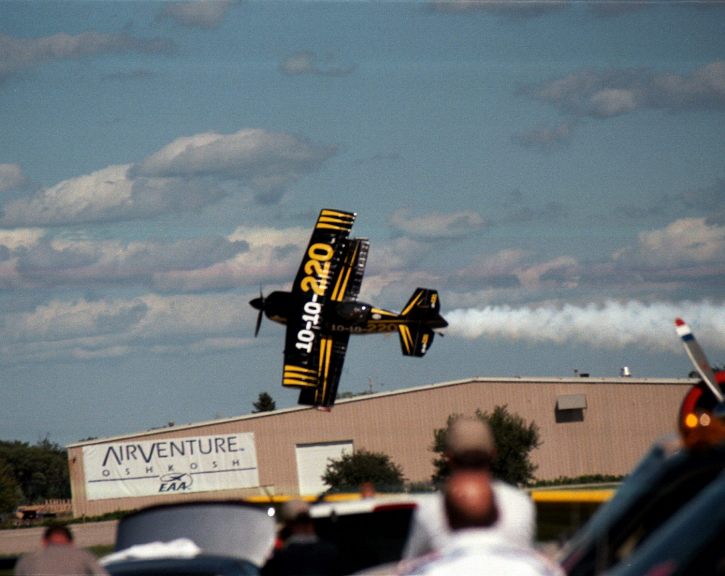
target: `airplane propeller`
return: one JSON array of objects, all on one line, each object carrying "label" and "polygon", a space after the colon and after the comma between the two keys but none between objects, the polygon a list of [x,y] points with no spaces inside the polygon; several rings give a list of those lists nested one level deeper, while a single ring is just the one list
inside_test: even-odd
[{"label": "airplane propeller", "polygon": [[251,306],[259,311],[257,318],[255,330],[255,338],[258,334],[259,333],[263,317],[265,304],[265,299],[263,295],[261,288],[260,291],[260,296],[253,299],[249,302]]},{"label": "airplane propeller", "polygon": [[716,377],[706,357],[704,352],[695,338],[690,328],[685,321],[680,318],[675,318],[676,331],[682,341],[687,354],[699,374],[719,403],[723,403],[724,399],[723,395],[717,383]]}]

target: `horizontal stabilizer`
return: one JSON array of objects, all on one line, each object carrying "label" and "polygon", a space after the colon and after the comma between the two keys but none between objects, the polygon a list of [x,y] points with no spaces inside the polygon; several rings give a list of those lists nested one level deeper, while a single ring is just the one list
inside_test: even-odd
[{"label": "horizontal stabilizer", "polygon": [[401,324],[398,328],[403,356],[409,356],[420,357],[424,356],[434,340],[434,333],[432,329],[424,325],[417,325]]}]

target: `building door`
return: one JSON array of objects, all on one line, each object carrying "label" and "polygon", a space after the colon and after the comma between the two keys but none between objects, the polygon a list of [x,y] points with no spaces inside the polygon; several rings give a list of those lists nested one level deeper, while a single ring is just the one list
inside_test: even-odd
[{"label": "building door", "polygon": [[353,441],[342,441],[313,444],[296,445],[296,454],[299,488],[300,495],[310,495],[319,494],[329,487],[323,482],[322,478],[330,459],[338,459],[344,454],[353,454]]}]

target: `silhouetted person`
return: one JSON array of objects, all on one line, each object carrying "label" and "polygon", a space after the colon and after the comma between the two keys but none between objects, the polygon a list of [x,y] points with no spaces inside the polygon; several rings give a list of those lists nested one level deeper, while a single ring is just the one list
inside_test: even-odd
[{"label": "silhouetted person", "polygon": [[[491,473],[491,466],[496,454],[492,431],[487,423],[477,417],[472,418],[460,418],[452,422],[446,431],[443,455],[452,473],[458,470],[471,470],[480,472],[488,477],[497,503],[497,519],[488,527],[490,531],[498,532],[504,540],[523,546],[532,546],[535,533],[535,509],[532,501],[528,494],[518,488],[492,478]],[[442,548],[446,543],[451,533],[446,518],[443,494],[438,493],[417,496],[418,505],[413,515],[410,529],[403,553],[403,558],[414,558]]]},{"label": "silhouetted person", "polygon": [[335,576],[340,574],[340,561],[338,551],[335,545],[318,537],[314,524],[309,512],[309,505],[302,501],[294,500],[285,503],[281,511],[281,516],[284,524],[280,532],[282,540],[281,547],[275,550],[273,555],[264,567],[262,573],[266,576]]},{"label": "silhouetted person", "polygon": [[453,471],[446,483],[444,501],[446,518],[451,534],[444,546],[439,550],[421,558],[404,562],[399,567],[399,574],[423,576],[458,576],[480,574],[515,576],[564,576],[562,569],[529,546],[523,546],[511,542],[499,531],[491,530],[498,520],[498,512],[495,493],[489,475],[485,471],[472,469],[459,469]]},{"label": "silhouetted person", "polygon": [[75,547],[72,532],[65,526],[57,525],[46,528],[42,540],[43,549],[23,556],[17,563],[14,570],[15,576],[60,575],[107,575],[108,573],[98,562],[95,556],[89,552]]}]

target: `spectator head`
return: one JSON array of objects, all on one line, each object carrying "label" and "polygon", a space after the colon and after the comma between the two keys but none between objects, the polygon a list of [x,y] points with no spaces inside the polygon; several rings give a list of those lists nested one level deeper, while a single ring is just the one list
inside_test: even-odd
[{"label": "spectator head", "polygon": [[313,521],[310,515],[310,508],[309,504],[301,500],[291,500],[284,503],[280,512],[280,519],[283,524],[281,535],[285,538],[292,534],[312,534],[315,530]]},{"label": "spectator head", "polygon": [[280,519],[283,523],[288,524],[293,522],[304,521],[308,520],[310,516],[310,507],[308,503],[302,500],[295,499],[284,502],[280,511]]},{"label": "spectator head", "polygon": [[46,528],[43,535],[43,542],[45,546],[52,545],[68,545],[73,543],[73,537],[72,533],[68,527],[64,525],[53,525]]}]

